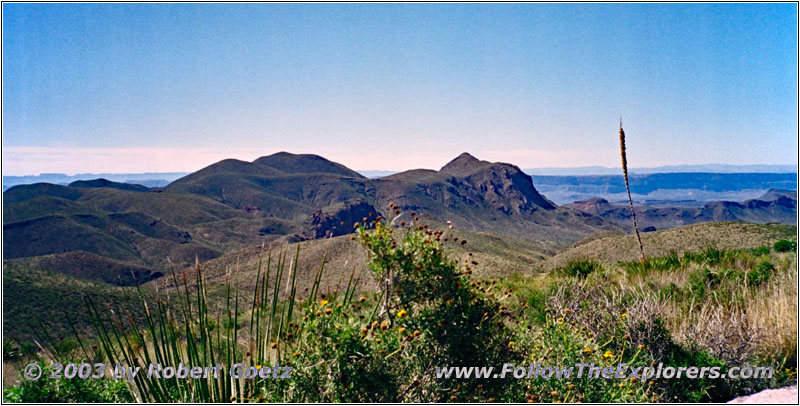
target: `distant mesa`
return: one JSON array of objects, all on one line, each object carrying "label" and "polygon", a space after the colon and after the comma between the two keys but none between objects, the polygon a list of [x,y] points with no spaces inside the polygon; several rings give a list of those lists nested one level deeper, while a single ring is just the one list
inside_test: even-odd
[{"label": "distant mesa", "polygon": [[615,206],[611,205],[608,200],[601,198],[592,198],[582,201],[577,201],[569,205],[568,206],[581,211],[595,215],[601,216],[609,211],[615,209]]},{"label": "distant mesa", "polygon": [[797,190],[784,189],[772,188],[756,199],[764,201],[773,201],[783,197],[796,200],[797,198]]},{"label": "distant mesa", "polygon": [[[706,222],[734,221],[738,222],[795,224],[797,217],[797,208],[796,191],[788,190],[772,189],[757,199],[746,200],[742,202],[726,201],[713,201],[705,204],[701,207],[656,207],[645,205],[636,205],[635,210],[638,224],[644,231],[652,227],[661,229],[690,224]],[[598,198],[587,199],[562,206],[597,216],[620,225],[630,227],[630,210],[627,205],[613,204],[604,199]]]}]

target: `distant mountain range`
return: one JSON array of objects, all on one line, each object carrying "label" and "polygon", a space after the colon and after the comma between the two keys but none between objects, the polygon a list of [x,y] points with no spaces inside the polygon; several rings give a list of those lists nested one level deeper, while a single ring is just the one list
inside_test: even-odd
[{"label": "distant mountain range", "polygon": [[438,170],[412,170],[377,179],[369,179],[341,165],[318,156],[279,153],[248,162],[231,159],[221,161],[176,180],[165,187],[152,188],[107,180],[77,181],[66,186],[44,183],[14,186],[3,193],[3,223],[4,259],[108,283],[125,285],[161,276],[172,266],[188,266],[197,259],[202,261],[217,257],[228,251],[271,241],[294,241],[335,236],[350,233],[354,223],[381,215],[387,218],[394,216],[388,206],[392,203],[401,211],[395,225],[410,225],[415,218],[430,224],[443,224],[448,220],[462,230],[494,233],[535,242],[551,252],[585,236],[603,230],[622,231],[619,225],[573,209],[558,207],[537,191],[530,177],[514,165],[481,161],[465,153]]},{"label": "distant mountain range", "polygon": [[[741,165],[719,164],[701,164],[697,165],[673,165],[645,168],[629,168],[629,173],[638,174],[669,173],[685,173],[689,172],[702,173],[797,173],[797,165]],[[618,175],[622,173],[620,167],[586,166],[582,167],[557,167],[527,168],[522,170],[529,175],[552,176],[585,176],[608,175]],[[359,170],[358,172],[367,177],[374,178],[391,175],[397,172],[382,170]]]},{"label": "distant mountain range", "polygon": [[[78,180],[89,180],[101,178],[117,182],[128,183],[137,183],[148,187],[163,186],[190,173],[186,172],[153,172],[145,173],[113,174],[109,173],[86,173],[71,175],[56,173],[45,173],[38,175],[14,176],[3,176],[3,191],[20,184],[49,183],[65,185]],[[630,173],[638,174],[695,172],[702,173],[797,173],[797,165],[740,165],[718,164],[703,164],[701,165],[676,165],[647,168],[630,168]],[[528,175],[551,176],[581,176],[604,175],[617,175],[621,174],[621,169],[601,166],[586,166],[563,168],[551,167],[522,169]],[[357,170],[358,173],[367,178],[376,178],[388,176],[398,173],[398,171],[378,170]]]},{"label": "distant mountain range", "polygon": [[40,183],[48,183],[66,185],[72,182],[82,180],[104,179],[116,182],[127,183],[135,183],[150,187],[164,186],[173,181],[188,174],[185,172],[159,172],[155,173],[135,173],[121,174],[99,173],[100,174],[87,173],[71,175],[56,173],[44,173],[39,175],[17,176],[3,176],[3,191],[17,185]]},{"label": "distant mountain range", "polygon": [[[631,174],[629,178],[632,195],[637,202],[645,204],[692,206],[702,205],[706,202],[721,200],[738,201],[756,198],[770,189],[797,189],[797,173],[656,173],[654,174]],[[599,197],[612,201],[628,201],[623,178],[619,175],[565,176],[549,176],[533,175],[533,180],[539,191],[558,204],[566,204],[595,197]]]},{"label": "distant mountain range", "polygon": [[[625,232],[629,230],[627,207],[597,198],[559,207],[533,184],[581,189],[586,193],[622,193],[624,186],[619,176],[567,177],[531,177],[515,165],[482,161],[464,152],[439,170],[416,169],[373,179],[317,155],[298,155],[282,152],[247,162],[228,158],[175,180],[167,185],[155,187],[106,179],[78,180],[66,185],[39,183],[15,186],[3,192],[3,229],[4,261],[11,261],[87,279],[121,285],[158,278],[172,267],[190,266],[195,260],[207,261],[234,250],[257,246],[264,242],[290,242],[339,236],[352,232],[353,224],[382,215],[399,227],[422,223],[441,226],[449,221],[459,229],[500,239],[509,238],[531,243],[547,256],[597,232]],[[740,203],[720,202],[692,208],[667,208],[650,206],[637,208],[643,227],[663,228],[705,221],[780,222],[794,224],[796,220],[796,196],[794,192],[775,189],[758,199]],[[780,187],[784,189],[797,188],[792,174],[678,174],[632,175],[632,188],[639,193],[657,192],[663,188],[693,188],[716,191],[738,188]],[[144,174],[147,179],[165,174]]]},{"label": "distant mountain range", "polygon": [[[747,200],[743,202],[719,201],[706,204],[701,207],[664,207],[638,206],[634,208],[638,224],[641,230],[650,231],[703,222],[729,222],[772,223],[797,224],[797,190],[788,190],[772,189],[756,199]],[[564,206],[598,216],[615,223],[632,231],[630,206],[626,204],[613,204],[604,199],[595,198],[570,204]]]},{"label": "distant mountain range", "polygon": [[[645,168],[629,168],[629,173],[638,174],[671,173],[685,173],[689,172],[700,173],[797,173],[797,165],[741,165],[719,164],[701,164],[699,165],[673,165]],[[585,166],[587,167],[556,168],[558,167],[534,168],[525,169],[525,172],[532,175],[553,176],[577,176],[600,175],[617,175],[621,173],[621,167]]]}]

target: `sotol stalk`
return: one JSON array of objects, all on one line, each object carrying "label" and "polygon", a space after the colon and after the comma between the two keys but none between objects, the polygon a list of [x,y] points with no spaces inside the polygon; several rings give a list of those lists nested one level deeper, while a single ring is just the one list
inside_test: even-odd
[{"label": "sotol stalk", "polygon": [[625,139],[625,134],[622,127],[621,117],[620,116],[619,132],[620,150],[624,180],[629,201],[633,224],[640,250],[642,264],[644,267],[645,262],[645,258],[642,241],[639,232],[634,209],[629,185],[626,154]]}]

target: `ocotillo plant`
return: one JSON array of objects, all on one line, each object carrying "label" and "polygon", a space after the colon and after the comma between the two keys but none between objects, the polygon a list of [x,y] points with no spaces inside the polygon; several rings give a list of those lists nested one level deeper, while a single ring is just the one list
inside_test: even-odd
[{"label": "ocotillo plant", "polygon": [[634,227],[640,250],[642,266],[644,266],[646,261],[644,253],[642,241],[639,232],[630,190],[628,176],[626,152],[625,139],[625,134],[622,127],[622,122],[620,116],[619,127],[620,153],[621,157],[622,167],[627,194],[629,199],[630,209]]}]

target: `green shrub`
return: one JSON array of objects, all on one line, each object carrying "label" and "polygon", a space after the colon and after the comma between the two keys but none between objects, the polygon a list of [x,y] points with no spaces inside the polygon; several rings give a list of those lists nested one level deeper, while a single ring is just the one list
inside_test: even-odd
[{"label": "green shrub", "polygon": [[526,302],[528,306],[528,312],[529,320],[539,324],[544,323],[547,313],[546,314],[547,300],[547,296],[546,292],[537,289],[532,291]]},{"label": "green shrub", "polygon": [[8,339],[3,339],[3,360],[8,361],[17,360],[23,356],[23,352],[18,343]]},{"label": "green shrub", "polygon": [[786,239],[778,241],[773,246],[776,252],[785,252],[796,251],[797,247],[797,243],[795,241],[785,240]]},{"label": "green shrub", "polygon": [[604,266],[594,259],[575,259],[570,261],[563,267],[558,270],[560,274],[573,277],[584,278],[593,273],[602,270]]},{"label": "green shrub", "polygon": [[765,282],[770,278],[772,274],[775,269],[773,264],[768,261],[763,261],[757,266],[753,269],[747,273],[747,277],[748,283],[752,286],[757,286]]},{"label": "green shrub", "polygon": [[640,261],[628,262],[623,264],[627,274],[630,276],[645,276],[651,271],[668,271],[681,267],[681,260],[676,251],[672,250],[666,257],[657,257],[647,258],[643,263]]},{"label": "green shrub", "polygon": [[[43,362],[38,362],[42,368],[42,378],[34,381],[24,380],[17,386],[4,388],[3,395],[3,402],[26,403],[131,403],[135,400],[125,381],[110,378],[96,379],[81,379],[77,378],[71,379],[49,379],[45,378],[51,373],[50,367]],[[71,361],[65,360],[65,365]]]},{"label": "green shrub", "polygon": [[719,278],[722,280],[729,281],[735,284],[741,283],[744,279],[745,273],[741,269],[731,268],[724,268],[719,271]]},{"label": "green shrub", "polygon": [[709,265],[714,265],[720,263],[724,256],[724,251],[716,248],[717,247],[707,247],[702,253],[702,257],[705,262]]},{"label": "green shrub", "polygon": [[650,258],[646,261],[646,265],[649,269],[662,271],[674,269],[680,267],[680,259],[677,253],[673,250],[665,257],[654,258]]},{"label": "green shrub", "polygon": [[694,296],[694,297],[699,299],[706,295],[709,289],[718,285],[721,279],[719,273],[713,272],[707,268],[704,268],[691,272],[688,279],[687,286]]},{"label": "green shrub", "polygon": [[[623,339],[603,340],[587,331],[575,328],[568,320],[570,315],[561,316],[555,312],[548,316],[541,332],[530,340],[525,342],[525,346],[531,348],[526,355],[527,361],[544,365],[569,367],[579,363],[607,366],[625,363],[638,368],[649,366],[653,359],[644,347],[638,347]],[[521,385],[503,401],[514,402],[534,401],[538,403],[553,402],[616,403],[649,402],[655,397],[657,401],[662,397],[654,394],[651,386],[646,382],[615,379],[586,379],[587,370],[583,371],[583,378],[577,378],[577,367],[571,377],[564,379],[520,379],[510,383],[510,386]],[[622,322],[619,318],[614,324],[618,324]],[[521,397],[526,393],[526,398]]]},{"label": "green shrub", "polygon": [[710,266],[718,264],[725,258],[727,252],[712,246],[706,248],[700,252],[686,252],[682,255],[681,260],[684,264],[694,263],[698,263]]},{"label": "green shrub", "polygon": [[[517,358],[510,343],[513,338],[504,321],[509,313],[493,297],[502,293],[495,281],[484,281],[479,289],[470,278],[470,271],[448,256],[440,244],[444,232],[428,230],[424,225],[404,232],[402,238],[396,239],[393,229],[377,221],[373,230],[358,227],[359,240],[369,251],[369,266],[382,291],[376,319],[388,322],[391,330],[397,324],[408,330],[420,331],[420,335],[426,338],[426,345],[409,346],[407,356],[421,361],[411,362],[404,366],[403,380],[425,379],[431,365],[442,366],[462,366],[495,365]],[[435,381],[428,389],[423,387],[405,394],[403,400],[434,401],[455,400],[447,393],[458,387],[461,393],[472,393],[471,401],[500,397],[504,386],[502,380],[460,379]],[[402,320],[398,316],[401,311],[406,312]],[[387,397],[383,400],[395,400]]]},{"label": "green shrub", "polygon": [[52,349],[55,354],[70,354],[75,350],[79,348],[79,342],[74,338],[64,338],[57,342],[52,345]]},{"label": "green shrub", "polygon": [[674,283],[670,283],[669,285],[662,287],[659,291],[659,298],[664,299],[668,299],[681,298],[684,293],[682,289]]},{"label": "green shrub", "polygon": [[770,248],[767,246],[759,246],[761,247],[753,248],[749,249],[748,251],[752,254],[756,256],[760,256],[767,255],[770,253]]}]

